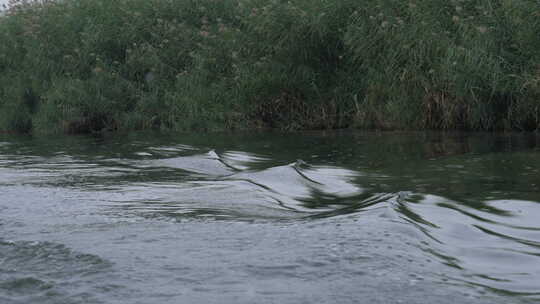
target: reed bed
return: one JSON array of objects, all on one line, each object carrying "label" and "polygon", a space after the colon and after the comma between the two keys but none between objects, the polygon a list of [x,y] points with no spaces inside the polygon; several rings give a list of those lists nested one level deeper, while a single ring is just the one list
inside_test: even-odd
[{"label": "reed bed", "polygon": [[46,0],[34,1],[12,0],[0,18],[0,130],[41,133],[84,133],[121,130],[158,129],[171,130],[222,130],[268,128],[287,130],[344,128],[474,130],[538,130],[540,125],[540,6],[537,0],[338,0]]}]

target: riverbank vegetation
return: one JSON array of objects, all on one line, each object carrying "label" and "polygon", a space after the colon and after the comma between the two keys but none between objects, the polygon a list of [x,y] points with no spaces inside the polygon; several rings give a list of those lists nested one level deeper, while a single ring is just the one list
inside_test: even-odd
[{"label": "riverbank vegetation", "polygon": [[540,123],[540,6],[537,0],[338,0],[49,0],[33,1],[14,0],[0,19],[0,130],[31,132],[56,132],[79,133],[107,130],[157,129],[180,130],[217,130],[273,127],[287,130],[333,128],[508,130],[539,130]]}]

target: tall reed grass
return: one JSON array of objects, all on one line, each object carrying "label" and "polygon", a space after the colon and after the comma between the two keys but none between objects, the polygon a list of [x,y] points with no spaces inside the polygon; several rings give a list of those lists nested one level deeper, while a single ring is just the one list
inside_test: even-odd
[{"label": "tall reed grass", "polygon": [[338,0],[12,0],[0,20],[0,130],[77,133],[155,128],[174,130],[217,130],[273,127],[287,130],[334,128],[508,130],[538,130],[540,125],[540,6],[537,0]]}]

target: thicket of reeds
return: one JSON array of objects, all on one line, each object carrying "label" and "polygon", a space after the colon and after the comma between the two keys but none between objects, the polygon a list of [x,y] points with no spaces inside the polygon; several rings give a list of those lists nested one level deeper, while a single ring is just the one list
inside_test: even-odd
[{"label": "thicket of reeds", "polygon": [[44,0],[36,1],[12,0],[0,18],[0,131],[76,133],[157,128],[172,130],[222,130],[272,127],[289,130],[331,128],[512,130],[538,130],[540,126],[540,5],[538,0],[263,0]]}]

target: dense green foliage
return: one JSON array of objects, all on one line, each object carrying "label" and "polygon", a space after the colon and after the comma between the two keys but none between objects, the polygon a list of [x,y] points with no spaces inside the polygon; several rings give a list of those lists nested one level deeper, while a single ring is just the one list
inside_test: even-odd
[{"label": "dense green foliage", "polygon": [[26,1],[18,0],[0,19],[0,130],[77,133],[106,130],[158,128],[175,130],[274,127],[285,129],[360,127],[364,128],[403,129],[537,130],[540,126],[540,6],[537,0],[289,0],[102,0]]}]

